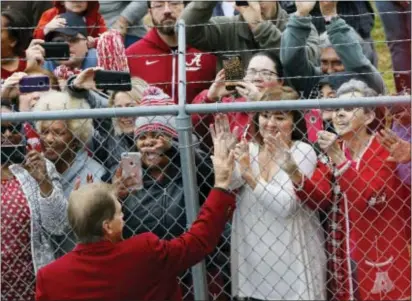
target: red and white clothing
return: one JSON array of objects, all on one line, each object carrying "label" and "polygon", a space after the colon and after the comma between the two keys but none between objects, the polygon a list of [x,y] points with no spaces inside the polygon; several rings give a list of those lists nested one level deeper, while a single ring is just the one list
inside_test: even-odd
[{"label": "red and white clothing", "polygon": [[314,210],[327,210],[329,218],[329,229],[327,239],[327,249],[329,257],[329,271],[331,275],[331,282],[332,300],[403,300],[410,299],[411,282],[411,268],[405,222],[402,213],[404,204],[397,192],[400,182],[396,175],[396,163],[385,161],[390,154],[379,144],[376,138],[372,137],[368,146],[358,161],[353,161],[347,154],[347,161],[340,166],[334,166],[328,163],[326,157],[318,161],[318,166],[311,178],[304,178],[302,185],[296,188],[296,192],[302,202]]},{"label": "red and white clothing", "polygon": [[4,80],[5,80],[13,74],[13,73],[18,72],[24,72],[25,68],[26,70],[27,63],[25,59],[23,58],[19,58],[19,62],[17,67],[15,70],[11,71],[9,71],[3,68],[1,68],[1,79]]},{"label": "red and white clothing", "polygon": [[11,180],[1,180],[1,276],[1,300],[34,300],[35,294],[35,278],[31,252],[31,242],[30,209],[26,198],[17,179],[13,177]]},{"label": "red and white clothing", "polygon": [[[226,115],[228,116],[231,132],[238,126],[239,140],[247,129],[247,136],[249,139],[253,138],[255,134],[253,130],[254,128],[252,124],[253,113],[241,112],[228,112]],[[214,114],[192,114],[192,124],[197,128],[200,124],[209,125],[214,123]],[[215,103],[215,101],[211,100],[207,97],[208,90],[203,90],[200,94],[196,96],[192,103],[192,104],[196,104]],[[223,103],[227,103],[246,102],[246,98],[242,97],[236,98],[232,96],[222,97],[219,102]]]},{"label": "red and white clothing", "polygon": [[[140,40],[129,47],[126,51],[130,72],[132,76],[140,77],[150,84],[160,87],[177,103],[178,101],[178,53],[177,48],[172,48],[161,39],[158,33],[157,29],[152,29]],[[206,54],[195,48],[188,46],[186,50],[187,103],[191,103],[195,96],[203,90],[208,88],[215,79],[216,71],[216,57],[211,54]]]}]

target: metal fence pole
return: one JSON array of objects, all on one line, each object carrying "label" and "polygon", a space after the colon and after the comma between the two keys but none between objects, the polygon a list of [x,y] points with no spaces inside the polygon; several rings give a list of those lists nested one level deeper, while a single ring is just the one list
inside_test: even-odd
[{"label": "metal fence pole", "polygon": [[[190,225],[197,217],[199,209],[199,202],[197,185],[196,168],[193,145],[193,141],[192,137],[193,129],[190,115],[186,114],[186,46],[185,23],[181,19],[178,24],[178,56],[179,65],[178,69],[179,85],[179,112],[176,120],[179,139],[179,143],[184,194],[186,211],[187,225]],[[194,291],[194,296],[195,300],[208,300],[206,270],[205,262],[203,261],[192,268],[192,272]]]}]

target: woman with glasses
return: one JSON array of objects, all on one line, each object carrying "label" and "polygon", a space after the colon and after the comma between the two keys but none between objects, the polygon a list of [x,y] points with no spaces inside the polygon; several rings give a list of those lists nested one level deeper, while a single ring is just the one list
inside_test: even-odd
[{"label": "woman with glasses", "polygon": [[[16,123],[2,122],[1,127],[1,272],[1,300],[34,300],[34,292],[35,276],[38,269],[56,259],[52,246],[50,234],[62,235],[66,222],[67,201],[64,197],[59,176],[53,164],[46,160],[42,154],[34,150],[26,150],[27,144],[26,138],[23,134],[23,128],[22,123]],[[12,112],[11,106],[2,105],[0,113],[8,113]]]},{"label": "woman with glasses", "polygon": [[[194,99],[193,104],[222,102],[223,103],[254,101],[259,101],[270,88],[283,85],[283,70],[280,61],[269,53],[265,52],[261,52],[254,55],[251,59],[247,67],[243,81],[226,83],[225,80],[225,72],[223,68],[217,75],[215,81],[208,90],[203,91]],[[251,114],[243,112],[228,113],[230,127],[232,131],[237,127],[238,137],[242,133],[248,130],[251,138],[252,133],[252,129],[249,125],[251,120]],[[207,125],[213,123],[213,115],[202,115],[198,114],[192,116],[192,121],[195,126],[204,124]],[[225,87],[231,85],[236,85],[235,91],[228,91]]]},{"label": "woman with glasses", "polygon": [[[295,191],[302,203],[315,210],[323,210],[328,213],[328,233],[326,243],[328,258],[328,287],[330,300],[410,300],[411,269],[408,248],[407,226],[403,214],[404,204],[399,194],[400,182],[396,174],[396,163],[388,161],[389,153],[379,142],[373,132],[379,122],[376,117],[375,109],[357,107],[353,108],[338,109],[333,112],[332,121],[336,134],[322,130],[318,134],[318,143],[324,153],[318,161],[318,166],[311,178],[296,170],[296,162],[288,155],[286,170],[295,185]],[[371,89],[363,82],[351,79],[337,90],[337,98],[377,96],[376,92]]]}]

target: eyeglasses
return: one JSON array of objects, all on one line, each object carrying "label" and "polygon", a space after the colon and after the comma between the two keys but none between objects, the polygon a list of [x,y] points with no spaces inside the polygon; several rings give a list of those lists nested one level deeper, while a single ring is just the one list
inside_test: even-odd
[{"label": "eyeglasses", "polygon": [[183,1],[164,1],[160,2],[160,1],[158,2],[152,2],[150,8],[151,6],[151,9],[159,10],[163,10],[166,6],[166,2],[167,3],[170,9],[175,9],[179,6],[183,4]]},{"label": "eyeglasses", "polygon": [[246,77],[253,77],[257,75],[261,76],[262,78],[269,79],[274,78],[272,77],[277,76],[279,75],[275,72],[270,70],[265,69],[259,70],[253,69],[249,69],[247,70],[246,71]]},{"label": "eyeglasses", "polygon": [[20,123],[16,123],[18,124],[13,124],[1,125],[1,134],[5,134],[8,131],[13,134],[15,134],[20,133],[22,128],[22,124]]},{"label": "eyeglasses", "polygon": [[88,39],[79,37],[74,36],[76,37],[57,37],[51,41],[53,42],[60,43],[64,43],[75,44],[81,41],[85,41]]}]

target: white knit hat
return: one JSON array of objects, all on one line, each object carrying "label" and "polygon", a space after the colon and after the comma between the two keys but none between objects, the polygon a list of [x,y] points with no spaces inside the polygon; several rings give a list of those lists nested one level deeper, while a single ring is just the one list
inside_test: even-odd
[{"label": "white knit hat", "polygon": [[[166,133],[171,136],[177,138],[178,134],[176,128],[176,120],[175,116],[171,115],[160,115],[156,116],[149,116],[137,117],[135,125],[135,137],[139,136],[145,132],[161,132]],[[173,105],[175,104],[171,98],[161,89],[157,87],[151,86],[144,91],[142,100],[139,106],[150,106],[169,105]]]}]

